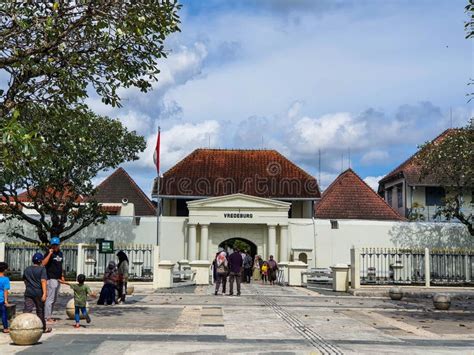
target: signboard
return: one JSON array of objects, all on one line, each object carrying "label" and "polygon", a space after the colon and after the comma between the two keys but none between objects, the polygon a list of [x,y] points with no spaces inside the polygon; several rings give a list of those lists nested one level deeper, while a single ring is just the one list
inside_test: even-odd
[{"label": "signboard", "polygon": [[109,254],[114,253],[114,241],[102,239],[98,239],[97,242],[99,246],[99,253]]},{"label": "signboard", "polygon": [[224,213],[224,218],[253,218],[253,214],[251,213],[242,213],[238,212],[240,213]]}]

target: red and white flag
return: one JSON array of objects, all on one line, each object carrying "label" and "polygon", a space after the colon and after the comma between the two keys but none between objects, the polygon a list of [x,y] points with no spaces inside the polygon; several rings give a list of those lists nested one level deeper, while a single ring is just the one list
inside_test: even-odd
[{"label": "red and white flag", "polygon": [[158,127],[158,132],[156,145],[153,158],[154,158],[154,162],[157,170],[157,174],[159,177],[160,167],[160,127]]}]

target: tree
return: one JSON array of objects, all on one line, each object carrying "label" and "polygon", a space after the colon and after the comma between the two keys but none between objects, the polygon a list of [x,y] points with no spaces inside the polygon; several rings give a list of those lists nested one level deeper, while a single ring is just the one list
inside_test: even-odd
[{"label": "tree", "polygon": [[473,216],[472,209],[462,210],[464,197],[467,193],[472,196],[472,190],[474,187],[474,120],[471,119],[470,123],[466,127],[450,131],[445,136],[440,139],[427,143],[420,147],[420,150],[416,157],[416,161],[421,168],[420,180],[429,176],[441,186],[445,189],[446,194],[444,205],[439,207],[437,211],[437,215],[443,215],[449,220],[454,219],[458,220],[466,226],[470,234],[474,237]]},{"label": "tree", "polygon": [[[6,89],[0,88],[0,152],[5,135],[21,149],[30,149],[33,154],[36,132],[25,132],[17,118],[23,106],[33,105],[51,108],[86,108],[84,101],[90,91],[95,91],[106,105],[120,106],[119,87],[136,87],[146,93],[158,77],[159,72],[158,61],[166,56],[164,42],[167,36],[179,30],[179,19],[178,12],[181,7],[176,0],[144,1],[118,1],[114,0],[92,1],[58,1],[5,1],[0,3],[0,75],[7,80]],[[1,154],[0,159],[0,175],[3,170],[3,163],[12,156]]]},{"label": "tree", "polygon": [[0,92],[0,115],[2,119],[19,105],[32,102],[45,105],[75,105],[88,96],[87,89],[92,87],[105,104],[120,105],[120,98],[116,90],[121,86],[126,87],[134,86],[145,92],[151,88],[151,81],[156,80],[159,72],[158,60],[166,55],[164,40],[170,34],[178,30],[179,18],[177,12],[180,7],[175,0],[147,1],[118,1],[114,0],[94,1],[60,1],[4,2],[0,5],[0,70],[9,76],[8,88]]},{"label": "tree", "polygon": [[[27,241],[47,243],[52,235],[60,236],[61,242],[69,239],[88,226],[104,222],[106,217],[99,205],[93,198],[95,190],[91,180],[99,171],[116,167],[123,162],[137,159],[137,153],[145,149],[145,139],[134,132],[129,132],[119,121],[96,115],[89,111],[80,111],[69,109],[46,110],[40,107],[31,106],[21,112],[22,125],[28,131],[37,133],[41,143],[35,145],[35,152],[32,156],[29,150],[24,150],[13,141],[6,139],[4,148],[16,158],[5,163],[5,174],[0,176],[1,195],[8,204],[9,219],[15,219],[25,221],[36,228],[37,238],[25,235],[19,230],[12,230],[10,235]],[[25,189],[29,203],[18,193]],[[33,217],[26,209],[32,209],[37,212],[38,218]]]}]

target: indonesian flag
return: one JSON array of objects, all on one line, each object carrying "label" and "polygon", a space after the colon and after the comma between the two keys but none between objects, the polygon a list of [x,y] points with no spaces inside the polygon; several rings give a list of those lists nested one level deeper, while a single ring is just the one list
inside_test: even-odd
[{"label": "indonesian flag", "polygon": [[154,158],[154,162],[156,167],[158,176],[159,176],[160,168],[160,127],[158,127],[158,132],[156,145],[153,158]]}]

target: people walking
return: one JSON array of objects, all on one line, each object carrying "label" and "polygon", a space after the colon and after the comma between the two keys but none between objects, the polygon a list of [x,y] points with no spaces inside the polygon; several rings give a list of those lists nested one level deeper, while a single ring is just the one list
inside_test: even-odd
[{"label": "people walking", "polygon": [[89,286],[85,285],[85,281],[86,277],[82,274],[77,275],[77,284],[73,284],[62,280],[60,282],[64,284],[68,285],[73,289],[74,293],[75,318],[75,323],[74,327],[79,329],[80,325],[80,313],[82,313],[87,323],[91,323],[91,319],[87,311],[87,298],[90,294],[90,296],[95,297],[95,293],[91,292]]},{"label": "people walking", "polygon": [[52,324],[56,323],[53,317],[54,306],[57,300],[60,288],[60,280],[64,281],[63,268],[63,254],[60,250],[60,239],[56,236],[51,238],[49,251],[44,257],[42,264],[46,269],[48,279],[47,282],[47,296],[45,304],[45,315],[47,323]]},{"label": "people walking", "polygon": [[36,310],[36,314],[41,320],[43,324],[43,332],[48,333],[52,331],[52,329],[46,326],[45,311],[45,303],[47,299],[47,272],[45,268],[42,264],[44,258],[41,253],[35,253],[32,258],[33,265],[28,266],[23,273],[23,280],[25,284],[24,305],[23,313],[32,313],[34,308]]},{"label": "people walking", "polygon": [[104,283],[102,288],[100,294],[97,304],[100,305],[111,305],[116,302],[115,294],[116,294],[117,273],[117,269],[116,265],[114,261],[110,261],[104,274],[103,281]]},{"label": "people walking", "polygon": [[118,301],[118,303],[125,302],[129,273],[129,263],[128,258],[124,251],[120,250],[117,254],[118,259],[119,257],[119,262],[117,268],[118,277],[117,279]]},{"label": "people walking", "polygon": [[233,253],[230,255],[228,260],[229,264],[230,278],[229,276],[230,287],[230,291],[229,295],[232,296],[234,288],[234,279],[237,286],[237,296],[240,296],[241,292],[241,274],[243,263],[242,257],[240,253],[238,248],[235,248]]},{"label": "people walking", "polygon": [[245,256],[243,260],[244,277],[244,281],[247,283],[251,283],[252,273],[253,260],[252,257],[247,253],[249,252],[245,251]]},{"label": "people walking", "polygon": [[8,314],[7,307],[9,306],[8,299],[8,295],[10,288],[10,281],[9,277],[5,276],[5,272],[8,268],[8,264],[5,262],[0,262],[0,314],[2,319],[3,329],[3,333],[9,333],[8,317],[7,312]]},{"label": "people walking", "polygon": [[215,288],[215,295],[217,295],[219,291],[220,286],[222,283],[222,294],[225,294],[228,270],[228,264],[227,255],[225,251],[221,251],[216,257],[215,262],[215,273],[216,277]]},{"label": "people walking", "polygon": [[254,281],[258,281],[261,280],[261,267],[263,263],[261,263],[261,257],[258,255],[256,255],[254,259],[253,266],[253,279]]},{"label": "people walking", "polygon": [[277,278],[278,263],[274,259],[273,255],[270,255],[268,262],[268,279],[271,285],[275,285],[275,282]]}]

